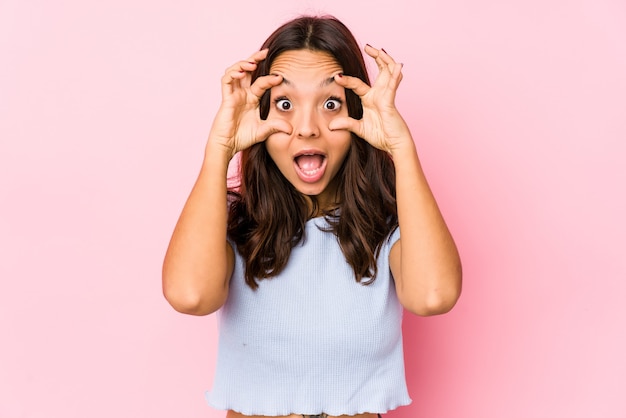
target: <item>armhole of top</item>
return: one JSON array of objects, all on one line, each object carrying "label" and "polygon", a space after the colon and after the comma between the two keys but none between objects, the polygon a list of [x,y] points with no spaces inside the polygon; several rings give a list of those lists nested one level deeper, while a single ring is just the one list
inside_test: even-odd
[{"label": "armhole of top", "polygon": [[400,228],[398,225],[389,235],[386,241],[386,245],[391,249],[396,242],[400,239]]}]

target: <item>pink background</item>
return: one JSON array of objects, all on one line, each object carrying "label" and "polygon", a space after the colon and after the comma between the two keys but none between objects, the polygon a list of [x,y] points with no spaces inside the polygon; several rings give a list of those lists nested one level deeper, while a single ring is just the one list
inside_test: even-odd
[{"label": "pink background", "polygon": [[453,313],[431,318],[405,317],[407,373],[413,404],[392,413],[388,417],[471,418],[626,417],[626,335],[625,198],[626,114],[626,4],[620,0],[544,0],[298,1],[229,1],[217,6],[208,1],[120,0],[0,0],[0,418],[222,417],[204,404],[203,391],[210,386],[215,356],[216,326],[214,317],[196,318],[175,313],[160,295],[160,267],[170,233],[197,173],[213,113],[219,103],[219,80],[225,67],[251,54],[278,24],[302,12],[330,12],[348,23],[360,42],[380,46],[406,65],[398,103],[412,129],[429,179],[461,250],[465,271],[464,293]]}]

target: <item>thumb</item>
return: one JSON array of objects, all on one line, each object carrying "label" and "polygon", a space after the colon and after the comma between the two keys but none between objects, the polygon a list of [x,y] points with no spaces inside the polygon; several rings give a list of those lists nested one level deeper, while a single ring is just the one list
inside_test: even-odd
[{"label": "thumb", "polygon": [[258,131],[259,139],[262,141],[269,137],[269,136],[273,134],[280,133],[291,134],[293,130],[292,126],[288,122],[284,120],[276,119],[271,120],[267,120],[260,126]]},{"label": "thumb", "polygon": [[359,135],[359,131],[360,125],[359,121],[349,117],[337,117],[330,122],[328,127],[331,131],[342,130],[347,130]]}]

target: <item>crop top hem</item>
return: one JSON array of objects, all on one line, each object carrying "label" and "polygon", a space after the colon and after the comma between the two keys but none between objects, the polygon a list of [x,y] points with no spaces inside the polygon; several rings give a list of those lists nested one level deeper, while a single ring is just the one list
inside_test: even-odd
[{"label": "crop top hem", "polygon": [[[276,409],[255,409],[238,407],[219,404],[211,400],[211,392],[207,390],[205,393],[205,399],[208,405],[214,409],[227,411],[232,410],[243,415],[254,416],[287,416],[292,414],[303,415],[318,415],[324,413],[333,416],[338,416],[347,415],[349,416],[368,413],[377,414],[384,414],[404,406],[410,405],[413,401],[407,396],[402,402],[396,403],[391,403],[387,405],[379,405],[375,407],[361,409],[345,410],[328,410],[322,411],[318,410],[298,411],[292,411]],[[281,412],[276,413],[277,410]]]}]

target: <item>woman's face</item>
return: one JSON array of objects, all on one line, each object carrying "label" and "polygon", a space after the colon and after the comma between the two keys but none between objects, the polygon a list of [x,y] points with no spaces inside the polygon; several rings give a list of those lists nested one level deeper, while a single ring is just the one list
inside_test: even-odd
[{"label": "woman's face", "polygon": [[333,181],[345,158],[350,147],[351,133],[345,130],[330,131],[328,127],[332,118],[348,116],[344,89],[333,80],[335,75],[342,72],[342,68],[331,55],[319,51],[303,50],[292,50],[280,54],[272,63],[270,73],[283,76],[283,82],[270,90],[270,106],[267,119],[280,118],[290,123],[293,129],[291,134],[279,133],[271,135],[265,142],[269,154],[285,178],[300,192],[306,195],[316,196],[321,208],[328,208],[335,203],[336,183]]}]

